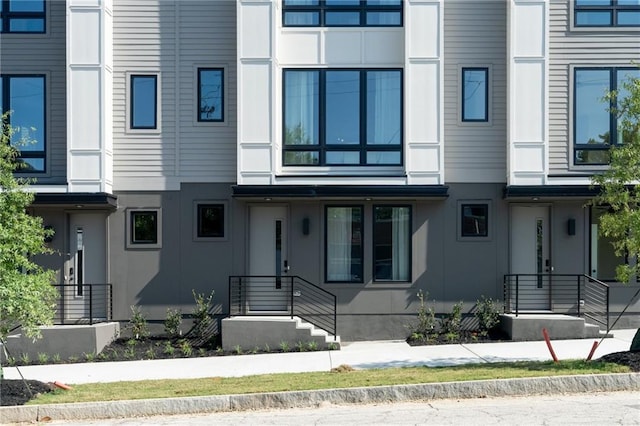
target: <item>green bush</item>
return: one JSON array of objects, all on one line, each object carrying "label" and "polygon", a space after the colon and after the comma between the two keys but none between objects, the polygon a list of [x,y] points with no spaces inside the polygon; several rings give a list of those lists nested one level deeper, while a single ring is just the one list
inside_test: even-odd
[{"label": "green bush", "polygon": [[435,316],[435,311],[433,306],[427,306],[426,301],[428,297],[428,292],[424,293],[422,289],[417,292],[417,296],[420,302],[417,313],[417,323],[410,325],[411,337],[412,340],[420,340],[424,338],[428,339],[434,337],[437,333],[436,329],[437,327],[437,320]]},{"label": "green bush", "polygon": [[194,321],[192,330],[194,337],[205,340],[209,338],[210,330],[213,324],[213,320],[210,313],[213,307],[213,300],[214,294],[213,290],[208,297],[203,294],[197,294],[194,289],[192,292],[196,306],[193,312],[193,317]]},{"label": "green bush", "polygon": [[144,339],[150,335],[148,324],[145,316],[141,311],[139,307],[134,305],[135,306],[131,306],[132,315],[129,322],[132,333],[135,339]]},{"label": "green bush", "polygon": [[454,304],[450,313],[446,314],[442,321],[442,330],[449,340],[455,340],[460,334],[462,322],[462,314],[463,302],[461,301]]},{"label": "green bush", "polygon": [[166,318],[164,322],[164,329],[165,333],[168,337],[173,338],[181,335],[182,314],[179,309],[172,309],[168,308],[167,311]]},{"label": "green bush", "polygon": [[478,328],[481,335],[486,335],[494,328],[498,325],[500,313],[500,303],[484,296],[481,296],[481,299],[476,302],[476,308],[475,315],[478,321]]}]

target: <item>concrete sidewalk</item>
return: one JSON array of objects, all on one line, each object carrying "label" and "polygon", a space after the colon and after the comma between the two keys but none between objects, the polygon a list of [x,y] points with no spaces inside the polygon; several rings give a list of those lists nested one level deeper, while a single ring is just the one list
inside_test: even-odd
[{"label": "concrete sidewalk", "polygon": [[[640,373],[614,374],[547,377],[406,385],[247,394],[65,404],[54,404],[0,407],[0,423],[34,423],[42,420],[83,421],[90,419],[107,419],[194,414],[206,412],[314,407],[323,404],[339,404],[380,403],[448,398],[471,398],[589,392],[640,391]],[[414,366],[447,366],[474,363],[552,359],[545,342],[511,342],[411,347],[403,341],[348,342],[338,351],[250,355],[121,362],[109,362],[19,367],[25,378],[48,382],[59,381],[69,384],[174,378],[226,377],[273,373],[323,371],[345,364],[357,369]],[[559,359],[585,359],[590,352],[594,339],[562,340],[551,342]],[[615,330],[614,337],[605,339],[594,354],[594,359],[609,353],[629,350],[635,330]],[[5,368],[5,376],[10,379],[20,378],[17,368]]]},{"label": "concrete sidewalk", "polygon": [[[58,381],[69,384],[166,379],[245,376],[260,374],[323,371],[345,364],[357,369],[415,366],[449,366],[473,363],[552,359],[545,341],[525,342],[509,342],[424,346],[411,347],[403,341],[344,342],[340,351],[299,352],[198,358],[117,362],[100,362],[19,367],[24,378],[50,382]],[[552,341],[552,345],[559,359],[586,359],[595,340],[590,339]],[[629,350],[636,329],[628,330],[613,330],[613,337],[604,339],[594,354],[593,360],[606,354]],[[20,379],[17,367],[7,367],[4,371],[6,379]]]}]

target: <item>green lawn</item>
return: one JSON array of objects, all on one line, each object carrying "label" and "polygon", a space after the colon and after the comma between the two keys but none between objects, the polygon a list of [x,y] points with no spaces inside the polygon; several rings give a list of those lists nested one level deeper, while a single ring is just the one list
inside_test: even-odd
[{"label": "green lawn", "polygon": [[623,373],[630,371],[628,367],[616,364],[592,361],[570,360],[557,363],[549,362],[523,362],[479,364],[450,367],[416,367],[358,370],[354,370],[347,366],[341,366],[331,372],[273,374],[231,378],[216,377],[201,379],[164,380],[87,384],[74,386],[70,391],[59,390],[39,396],[28,404],[36,404],[106,401],[129,399],[140,399],[270,392],[393,385],[479,380],[584,374]]}]

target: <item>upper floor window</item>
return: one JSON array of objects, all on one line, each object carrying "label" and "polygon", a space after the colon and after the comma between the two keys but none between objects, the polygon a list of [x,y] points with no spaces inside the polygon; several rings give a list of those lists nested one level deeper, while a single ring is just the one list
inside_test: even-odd
[{"label": "upper floor window", "polygon": [[402,26],[402,0],[283,0],[283,26],[318,26],[322,27],[335,26]]},{"label": "upper floor window", "polygon": [[613,111],[616,107],[614,98],[608,103],[603,101],[604,95],[611,91],[617,91],[617,97],[621,99],[629,95],[621,84],[631,78],[640,78],[640,70],[636,68],[575,68],[574,73],[574,136],[575,164],[582,165],[588,164],[595,165],[603,165],[609,163],[609,145],[625,143],[626,136],[619,129],[619,124]]},{"label": "upper floor window", "polygon": [[158,110],[157,85],[158,75],[140,75],[134,74],[130,76],[130,129],[158,129]]},{"label": "upper floor window", "polygon": [[488,68],[462,68],[462,91],[461,89],[462,100],[461,104],[462,108],[462,122],[488,122],[488,109],[489,89],[488,80],[489,72]]},{"label": "upper floor window", "polygon": [[574,15],[575,26],[580,27],[635,27],[640,26],[640,0],[575,0],[574,9]]},{"label": "upper floor window", "polygon": [[5,33],[45,33],[45,4],[44,0],[0,0],[0,32]]},{"label": "upper floor window", "polygon": [[221,68],[198,68],[198,121],[205,122],[220,122],[224,121],[224,70]]},{"label": "upper floor window", "polygon": [[14,132],[11,137],[11,142],[20,152],[19,159],[19,168],[16,172],[28,173],[45,171],[46,154],[45,149],[46,122],[45,115],[45,75],[1,75],[0,80],[0,112],[4,113],[11,112],[8,119]]},{"label": "upper floor window", "polygon": [[402,165],[402,70],[300,70],[285,70],[283,76],[284,99],[283,164],[288,166],[297,165],[313,166],[322,165]]}]

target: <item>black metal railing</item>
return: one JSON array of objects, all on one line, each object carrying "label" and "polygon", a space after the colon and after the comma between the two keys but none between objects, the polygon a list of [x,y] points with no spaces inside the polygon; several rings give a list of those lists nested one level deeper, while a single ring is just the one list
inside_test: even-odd
[{"label": "black metal railing", "polygon": [[93,324],[112,320],[112,284],[57,284],[53,286],[58,290],[59,295],[57,302],[56,312],[54,318],[54,324],[59,325],[82,324]]},{"label": "black metal railing", "polygon": [[336,338],[337,332],[337,313],[336,296],[312,283],[298,276],[229,276],[229,296],[230,316],[263,316],[267,315],[280,316],[284,314],[292,317],[296,316],[326,331]]},{"label": "black metal railing", "polygon": [[570,315],[583,317],[591,322],[604,326],[609,331],[609,288],[607,284],[585,274],[506,274],[503,281],[505,313],[513,313],[517,315],[524,312],[529,313],[550,313]]}]

